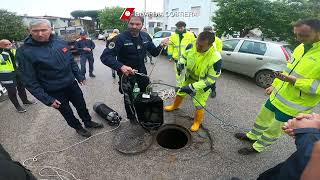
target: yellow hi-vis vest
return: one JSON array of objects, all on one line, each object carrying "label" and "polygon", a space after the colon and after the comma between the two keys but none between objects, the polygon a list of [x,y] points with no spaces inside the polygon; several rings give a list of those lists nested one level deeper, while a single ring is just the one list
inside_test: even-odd
[{"label": "yellow hi-vis vest", "polygon": [[10,73],[14,71],[14,67],[9,53],[4,51],[0,54],[0,73]]},{"label": "yellow hi-vis vest", "polygon": [[287,68],[283,74],[295,76],[297,79],[295,84],[284,82],[278,79],[275,79],[272,85],[274,89],[270,97],[271,103],[277,108],[284,113],[295,117],[299,113],[310,113],[312,108],[314,108],[320,101],[320,41],[312,44],[312,48],[305,53],[304,44],[300,44],[293,52],[293,57],[294,59],[292,63],[288,63]]},{"label": "yellow hi-vis vest", "polygon": [[167,51],[168,55],[172,55],[173,59],[178,60],[185,51],[188,44],[192,44],[194,43],[196,38],[195,38],[193,33],[187,31],[186,33],[183,33],[183,37],[181,41],[181,43],[179,39],[179,34],[176,33],[176,32],[170,36],[169,40],[170,40],[168,45],[168,49]]},{"label": "yellow hi-vis vest", "polygon": [[222,40],[218,37],[216,35],[215,38],[214,45],[217,50],[217,51],[222,52],[223,44]]},{"label": "yellow hi-vis vest", "polygon": [[213,46],[206,51],[207,52],[201,53],[197,52],[196,46],[197,45],[193,44],[193,47],[185,52],[182,56],[179,62],[180,63],[185,64],[186,70],[186,76],[185,80],[193,80],[195,83],[192,84],[196,91],[203,89],[210,86],[215,83],[216,79],[220,76],[221,72],[216,72],[214,68],[214,64],[221,59],[221,56],[219,52]]}]

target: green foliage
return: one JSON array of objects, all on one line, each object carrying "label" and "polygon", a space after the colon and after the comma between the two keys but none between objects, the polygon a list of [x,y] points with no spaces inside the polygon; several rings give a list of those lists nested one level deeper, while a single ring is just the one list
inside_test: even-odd
[{"label": "green foliage", "polygon": [[0,9],[0,39],[5,39],[19,41],[23,40],[28,34],[27,27],[23,25],[22,18],[19,16],[18,16],[14,13],[6,11],[7,10]]},{"label": "green foliage", "polygon": [[269,1],[265,0],[215,0],[220,9],[215,13],[217,14],[213,17],[213,21],[217,24],[215,28],[217,29],[217,34],[221,34],[223,33],[232,35],[233,34],[239,32],[241,37],[245,36],[250,30],[259,27],[263,23],[265,14],[264,16],[265,9]]},{"label": "green foliage", "polygon": [[263,36],[274,40],[291,42],[293,44],[295,43],[292,31],[292,23],[302,18],[309,16],[319,16],[320,14],[318,10],[320,6],[319,0],[276,0],[272,1],[268,0],[213,0],[219,6],[219,10],[215,14],[212,19],[214,23],[216,23],[217,34],[229,34],[231,35],[237,32],[240,32],[240,37],[244,37],[249,31],[255,28],[259,28],[263,32]]},{"label": "green foliage", "polygon": [[97,19],[100,12],[100,10],[86,10],[88,11],[80,10],[75,10],[77,11],[73,11],[71,12],[71,16],[72,16],[77,19],[80,18],[87,17],[85,16],[90,17],[93,19]]},{"label": "green foliage", "polygon": [[71,16],[72,16],[76,19],[82,18],[85,17],[91,17],[93,22],[96,22],[97,27],[96,27],[98,30],[99,24],[100,23],[98,18],[100,11],[101,10],[86,10],[88,11],[80,10],[75,10],[77,11],[73,11],[71,12]]},{"label": "green foliage", "polygon": [[123,31],[127,29],[127,22],[120,20],[120,16],[121,16],[124,10],[124,8],[118,7],[112,7],[110,8],[108,7],[106,8],[100,12],[99,17],[99,19],[101,24],[101,28],[104,29],[114,29],[116,28],[120,30],[121,31]]},{"label": "green foliage", "polygon": [[155,27],[154,30],[154,34],[157,32],[161,31],[163,29],[160,27]]},{"label": "green foliage", "polygon": [[87,16],[85,15],[85,11],[81,10],[75,10],[77,11],[73,11],[70,13],[71,15],[72,16],[76,19],[78,19],[82,17],[83,17]]}]

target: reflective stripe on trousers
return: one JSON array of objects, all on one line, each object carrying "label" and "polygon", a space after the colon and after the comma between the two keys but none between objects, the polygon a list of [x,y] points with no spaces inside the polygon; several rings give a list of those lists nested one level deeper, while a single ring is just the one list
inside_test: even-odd
[{"label": "reflective stripe on trousers", "polygon": [[253,148],[259,152],[263,151],[266,147],[271,145],[272,144],[283,134],[283,130],[280,128],[283,126],[284,122],[279,121],[275,119],[275,113],[271,111],[264,106],[263,106],[257,116],[256,121],[252,130],[246,134],[247,137],[251,139],[257,141],[253,144]]}]

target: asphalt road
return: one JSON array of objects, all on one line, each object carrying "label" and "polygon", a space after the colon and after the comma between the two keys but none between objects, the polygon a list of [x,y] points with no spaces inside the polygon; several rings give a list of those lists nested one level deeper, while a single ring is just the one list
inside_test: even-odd
[{"label": "asphalt road", "polygon": [[[213,138],[214,151],[208,154],[209,142],[202,129],[199,133],[192,133],[193,139],[189,146],[182,150],[170,151],[160,147],[156,142],[145,152],[137,155],[124,155],[114,149],[112,141],[114,136],[120,133],[125,133],[130,124],[126,122],[116,131],[108,132],[92,138],[88,141],[60,153],[50,153],[38,157],[38,162],[29,162],[30,168],[37,177],[41,166],[55,166],[73,173],[77,178],[88,180],[123,179],[129,180],[134,179],[153,179],[157,180],[168,179],[229,179],[234,176],[243,179],[254,179],[262,172],[286,159],[295,149],[294,140],[286,136],[281,137],[275,144],[262,153],[249,156],[242,156],[237,153],[238,148],[249,146],[249,143],[240,142],[233,137],[233,133],[243,131],[251,127],[260,108],[268,97],[264,95],[264,90],[254,84],[253,80],[231,72],[223,71],[221,78],[217,81],[217,97],[208,101],[207,109],[227,124],[233,124],[238,128],[224,126],[216,119],[207,114],[203,125],[208,128]],[[0,137],[1,143],[16,160],[21,162],[42,152],[61,149],[83,140],[63,119],[59,112],[38,102],[36,105],[26,107],[27,112],[23,114],[16,113],[10,101],[0,102]],[[95,70],[96,78],[88,78],[87,85],[82,88],[89,110],[94,120],[105,123],[105,129],[91,131],[94,134],[113,129],[93,112],[92,107],[95,102],[104,102],[125,117],[122,97],[118,90],[117,80],[112,79],[110,69],[102,64],[99,58],[104,48],[104,42],[98,40],[97,47],[94,51],[95,55]],[[152,66],[147,62],[147,68],[151,73],[151,80],[160,81],[171,84],[175,83],[172,63],[168,61],[163,57],[155,58],[156,65]],[[194,110],[190,97],[186,99],[179,111],[165,114],[165,122],[175,122],[187,128],[192,124],[189,117],[193,116]],[[59,179],[56,177],[40,177],[44,179]],[[43,172],[54,174],[50,169]],[[70,175],[60,172],[71,179]],[[169,105],[171,100],[164,102]],[[34,98],[29,94],[30,99]]]}]

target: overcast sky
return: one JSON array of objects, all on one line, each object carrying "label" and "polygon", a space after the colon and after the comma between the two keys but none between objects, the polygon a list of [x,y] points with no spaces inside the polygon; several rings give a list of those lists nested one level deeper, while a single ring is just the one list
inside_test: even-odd
[{"label": "overcast sky", "polygon": [[[19,16],[25,14],[32,16],[44,16],[42,15],[65,17],[71,17],[70,13],[75,10],[95,10],[102,9],[105,7],[117,6],[124,7],[136,8],[137,11],[144,11],[144,0],[8,0],[4,2],[6,3],[1,3],[1,9],[5,9],[12,12],[16,12]],[[163,0],[147,0],[147,12],[162,12],[163,8]]]}]

